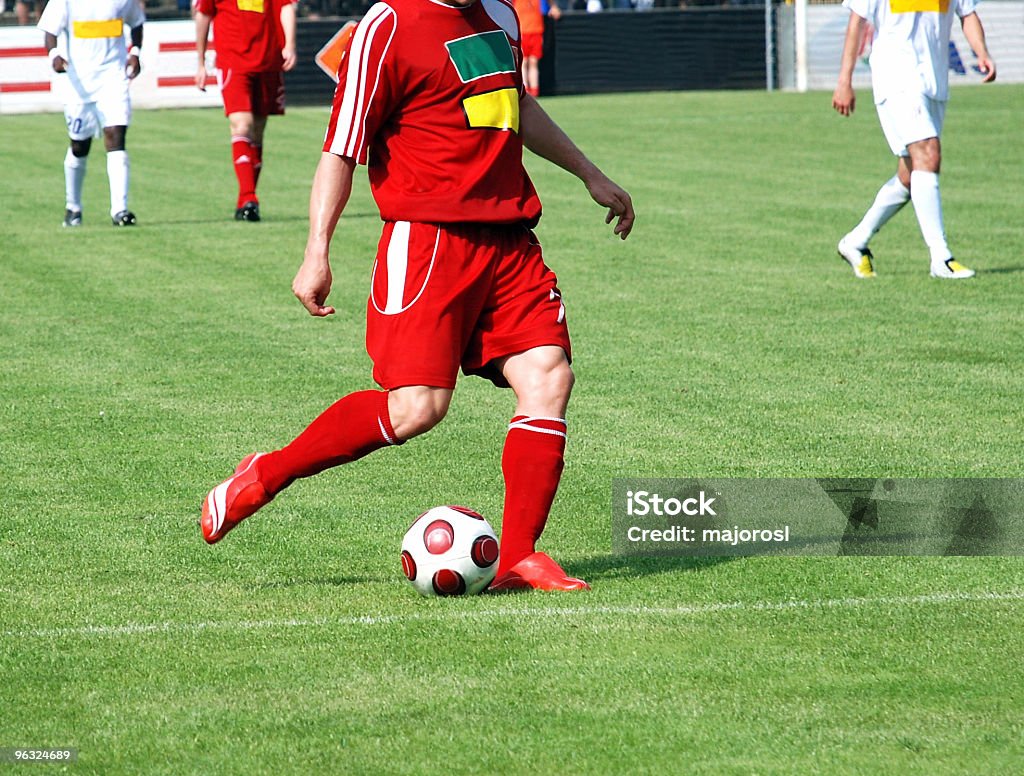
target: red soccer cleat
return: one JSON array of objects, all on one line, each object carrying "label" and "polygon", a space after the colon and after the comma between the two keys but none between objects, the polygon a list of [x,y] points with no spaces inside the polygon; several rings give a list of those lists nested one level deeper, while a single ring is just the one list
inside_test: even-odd
[{"label": "red soccer cleat", "polygon": [[200,524],[204,540],[209,544],[214,544],[221,539],[241,521],[254,513],[272,500],[273,496],[269,495],[257,477],[254,462],[265,453],[253,453],[242,460],[232,476],[210,491],[203,503]]},{"label": "red soccer cleat", "polygon": [[497,577],[489,587],[490,591],[507,591],[523,589],[532,589],[548,591],[564,591],[589,590],[590,586],[583,580],[569,576],[550,556],[542,552],[534,552]]}]

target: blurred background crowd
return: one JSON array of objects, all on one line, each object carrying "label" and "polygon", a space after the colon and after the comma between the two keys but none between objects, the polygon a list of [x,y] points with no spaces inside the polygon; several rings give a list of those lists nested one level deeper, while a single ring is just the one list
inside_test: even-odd
[{"label": "blurred background crowd", "polygon": [[[763,0],[558,0],[561,10],[569,12],[638,11],[650,10],[655,8],[724,5],[762,4]],[[376,0],[301,0],[299,10],[300,17],[313,18],[360,18]],[[0,24],[35,24],[47,0],[0,0]],[[191,0],[144,0],[143,4],[150,19],[168,19],[189,17],[191,8]]]}]

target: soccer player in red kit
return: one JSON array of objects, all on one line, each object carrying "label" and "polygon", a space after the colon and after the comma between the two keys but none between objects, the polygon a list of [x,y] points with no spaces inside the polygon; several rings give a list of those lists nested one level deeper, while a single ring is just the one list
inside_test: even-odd
[{"label": "soccer player in red kit", "polygon": [[205,61],[210,25],[214,26],[217,74],[231,133],[233,162],[239,188],[235,216],[236,220],[260,221],[260,212],[256,188],[262,166],[263,138],[268,116],[285,114],[285,90],[282,72],[293,69],[296,61],[296,0],[195,0],[196,43],[199,62],[194,82],[199,89],[205,91],[208,78]]},{"label": "soccer player in red kit", "polygon": [[284,449],[246,457],[233,475],[211,491],[202,507],[203,538],[212,544],[292,482],[424,433],[446,416],[459,368],[513,389],[517,403],[501,456],[505,488],[499,567],[491,589],[579,590],[588,588],[536,547],[560,481],[567,430],[565,412],[574,380],[564,306],[554,274],[545,264],[532,228],[541,216],[541,204],[521,161],[523,146],[578,176],[624,240],[635,218],[629,195],[591,163],[523,88],[519,24],[512,5],[504,0],[390,0],[375,4],[359,24],[343,59],[325,144],[312,186],[309,235],[304,260],[293,282],[293,292],[314,317],[333,314],[326,301],[331,288],[330,241],[350,194],[355,164],[367,164],[371,189],[384,221],[368,299],[366,344],[380,390],[357,391],[337,400]]},{"label": "soccer player in red kit", "polygon": [[539,63],[543,56],[543,44],[545,24],[545,17],[549,16],[554,21],[561,19],[561,10],[554,0],[513,0],[515,9],[520,21],[522,39],[521,44],[523,59],[522,65],[524,84],[527,93],[535,97],[539,95]]}]

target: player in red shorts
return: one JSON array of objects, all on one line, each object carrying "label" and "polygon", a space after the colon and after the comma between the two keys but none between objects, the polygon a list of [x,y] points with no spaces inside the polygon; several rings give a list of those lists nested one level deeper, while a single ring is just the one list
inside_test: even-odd
[{"label": "player in red shorts", "polygon": [[285,92],[282,72],[292,70],[296,61],[296,0],[195,0],[195,17],[198,64],[195,81],[197,87],[204,92],[208,78],[205,63],[208,34],[213,21],[217,72],[226,113],[230,126],[234,167],[239,187],[235,216],[236,220],[260,221],[260,213],[256,188],[262,166],[263,138],[268,116],[285,114]]},{"label": "player in red shorts", "polygon": [[539,62],[543,55],[543,46],[545,18],[550,17],[554,22],[561,18],[560,7],[552,0],[514,0],[514,6],[520,21],[522,39],[521,43],[523,79],[527,93],[533,96],[539,96]]},{"label": "player in red shorts", "polygon": [[561,477],[566,436],[565,412],[574,380],[565,311],[554,273],[545,264],[533,230],[542,207],[521,160],[524,146],[581,178],[595,202],[608,208],[606,223],[618,218],[613,231],[625,240],[634,222],[631,197],[593,165],[522,88],[519,24],[511,4],[503,0],[391,0],[374,5],[358,26],[343,60],[324,148],[311,191],[309,237],[303,262],[293,282],[293,292],[314,317],[335,312],[326,302],[332,283],[328,246],[349,196],[355,164],[367,164],[371,189],[384,221],[367,308],[367,348],[381,389],[349,393],[326,410],[284,449],[247,457],[232,476],[211,491],[202,507],[203,538],[212,544],[292,482],[426,432],[446,416],[459,368],[513,389],[517,402],[502,454],[505,494],[499,567],[492,589],[580,590],[588,587],[536,548]]}]

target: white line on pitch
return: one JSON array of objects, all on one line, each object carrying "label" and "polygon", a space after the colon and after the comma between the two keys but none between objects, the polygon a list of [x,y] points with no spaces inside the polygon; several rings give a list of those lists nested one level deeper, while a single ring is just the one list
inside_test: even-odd
[{"label": "white line on pitch", "polygon": [[15,630],[0,632],[2,638],[50,638],[84,636],[102,636],[111,637],[173,632],[236,631],[287,629],[294,628],[385,625],[400,622],[431,621],[450,621],[462,619],[481,619],[571,617],[594,615],[615,615],[677,617],[708,615],[724,612],[769,612],[797,610],[848,609],[862,607],[937,605],[959,603],[1011,602],[1024,600],[1024,591],[968,593],[949,592],[900,597],[861,597],[830,599],[745,602],[728,602],[672,607],[583,605],[562,607],[532,607],[467,611],[443,611],[404,614],[246,621],[137,623]]}]

